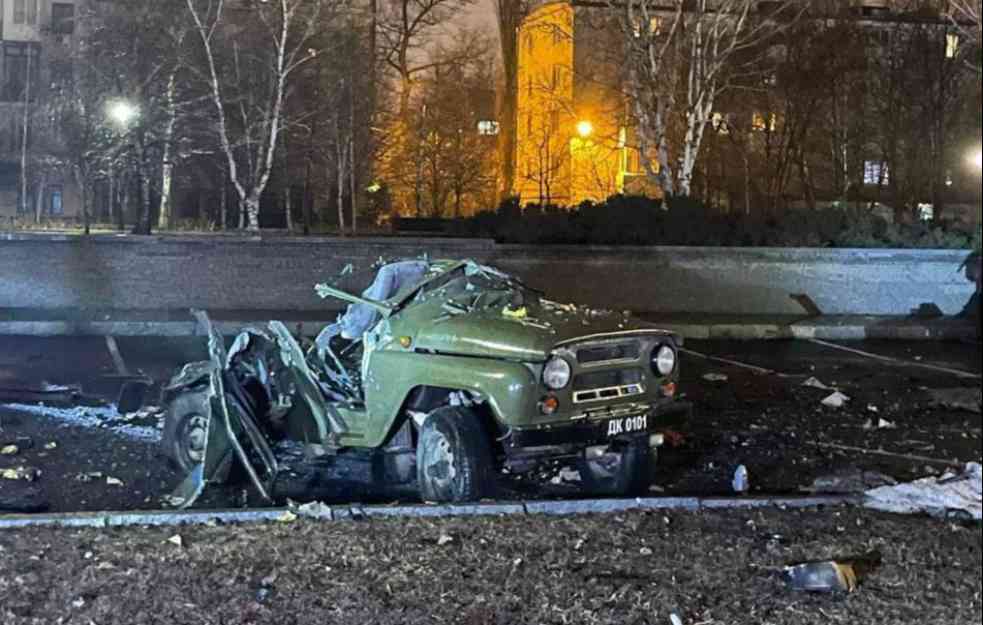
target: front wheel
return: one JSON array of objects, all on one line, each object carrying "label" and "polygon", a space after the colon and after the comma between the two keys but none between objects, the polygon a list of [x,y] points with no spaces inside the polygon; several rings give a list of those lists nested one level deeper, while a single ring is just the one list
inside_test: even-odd
[{"label": "front wheel", "polygon": [[200,393],[185,393],[176,397],[169,404],[162,437],[163,453],[177,468],[187,473],[191,471],[198,465],[204,462],[207,445],[208,427],[208,409],[206,397]]},{"label": "front wheel", "polygon": [[490,494],[493,480],[492,459],[488,441],[479,418],[473,411],[458,407],[445,407],[432,412],[425,421],[420,434],[417,450],[417,475],[421,498],[425,501],[441,503],[461,503],[478,501]]},{"label": "front wheel", "polygon": [[654,478],[655,466],[655,452],[649,447],[648,438],[639,438],[624,444],[620,449],[611,450],[606,454],[596,459],[583,458],[580,462],[580,471],[582,483],[585,490],[592,494],[615,496],[641,496],[647,494]]}]

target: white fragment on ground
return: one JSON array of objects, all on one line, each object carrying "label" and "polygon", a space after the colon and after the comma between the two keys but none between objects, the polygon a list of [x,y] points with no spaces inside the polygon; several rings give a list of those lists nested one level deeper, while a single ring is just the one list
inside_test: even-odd
[{"label": "white fragment on ground", "polygon": [[977,414],[981,414],[981,388],[957,388],[955,389],[941,389],[929,391],[934,405],[955,410],[962,410]]},{"label": "white fragment on ground", "polygon": [[749,474],[746,466],[742,465],[737,468],[733,479],[732,486],[735,493],[740,494],[744,494],[748,492],[750,488],[749,481]]},{"label": "white fragment on ground", "polygon": [[183,547],[183,538],[179,535],[175,535],[169,538],[168,538],[166,542],[174,546],[179,547]]},{"label": "white fragment on ground", "polygon": [[111,477],[107,477],[106,482],[108,486],[122,486],[124,485],[123,481],[122,481],[117,478]]},{"label": "white fragment on ground", "polygon": [[850,401],[850,397],[838,391],[827,397],[821,402],[823,406],[834,409],[842,408],[846,403]]},{"label": "white fragment on ground", "polygon": [[815,377],[811,377],[802,383],[803,387],[813,388],[821,390],[826,390],[828,391],[837,390],[834,388],[826,385],[816,378]]},{"label": "white fragment on ground", "polygon": [[670,615],[670,621],[671,625],[683,625],[683,622],[681,618],[676,614],[674,613]]},{"label": "white fragment on ground", "polygon": [[7,456],[11,456],[18,455],[20,451],[19,447],[15,445],[8,445],[0,449],[0,455]]},{"label": "white fragment on ground", "polygon": [[58,444],[55,442],[50,442],[46,444],[45,443],[44,448],[45,450],[50,451],[56,450],[58,448]]},{"label": "white fragment on ground", "polygon": [[159,428],[133,425],[128,423],[120,423],[122,417],[118,412],[115,405],[104,407],[89,407],[57,408],[40,405],[16,404],[6,404],[5,408],[19,412],[51,419],[66,425],[92,429],[101,429],[134,440],[154,444],[159,443],[162,435]]},{"label": "white fragment on ground", "polygon": [[276,520],[281,523],[292,523],[298,519],[298,515],[289,510],[285,510]]},{"label": "white fragment on ground", "polygon": [[954,513],[964,513],[976,521],[983,520],[983,469],[979,463],[970,463],[962,474],[956,475],[949,473],[941,477],[926,478],[912,483],[882,487],[867,492],[865,498],[865,507],[876,510],[902,514],[918,514],[925,513],[933,516],[944,517]]},{"label": "white fragment on ground", "polygon": [[40,476],[41,472],[37,469],[20,466],[22,467],[11,468],[0,471],[0,478],[10,481],[22,481],[33,482]]},{"label": "white fragment on ground", "polygon": [[437,544],[440,548],[441,547],[445,546],[454,542],[454,538],[446,534],[442,534],[438,539]]},{"label": "white fragment on ground", "polygon": [[708,373],[703,376],[703,379],[708,382],[715,383],[726,383],[729,379],[727,375],[716,373]]},{"label": "white fragment on ground", "polygon": [[332,516],[331,508],[322,502],[315,501],[302,505],[297,508],[297,515],[317,519],[330,519]]},{"label": "white fragment on ground", "polygon": [[893,422],[887,420],[883,419],[879,419],[878,425],[878,429],[885,430],[893,430],[898,428],[897,424]]}]

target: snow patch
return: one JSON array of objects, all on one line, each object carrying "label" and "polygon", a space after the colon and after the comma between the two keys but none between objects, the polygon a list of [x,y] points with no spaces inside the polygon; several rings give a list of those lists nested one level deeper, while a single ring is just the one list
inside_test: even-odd
[{"label": "snow patch", "polygon": [[92,429],[100,429],[127,438],[138,441],[155,444],[160,442],[162,434],[159,428],[119,423],[127,417],[119,413],[115,404],[104,407],[88,407],[56,408],[39,405],[17,404],[4,404],[5,408],[19,412],[47,418],[60,422],[65,426],[71,426]]}]

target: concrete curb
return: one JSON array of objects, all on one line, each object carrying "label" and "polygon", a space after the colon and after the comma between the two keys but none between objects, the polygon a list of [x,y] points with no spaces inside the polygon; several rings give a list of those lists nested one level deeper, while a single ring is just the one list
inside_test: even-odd
[{"label": "concrete curb", "polygon": [[[801,321],[790,323],[723,323],[719,324],[655,323],[665,329],[692,340],[801,340],[816,339],[833,341],[894,340],[914,341],[925,340],[963,341],[977,339],[975,322],[886,322],[881,318],[867,323],[848,321],[841,323]],[[194,336],[198,333],[196,324],[192,321],[47,321],[0,321],[0,336],[31,336],[35,337],[86,336],[150,337],[168,338]],[[252,321],[216,321],[215,325],[223,335],[233,336],[247,326],[265,327],[270,319]],[[310,320],[299,323],[305,336],[313,337],[325,326],[334,322],[335,316],[321,321]],[[294,328],[299,322],[289,321],[288,327]]]},{"label": "concrete curb", "polygon": [[497,516],[570,516],[656,510],[693,512],[719,510],[749,510],[769,508],[795,509],[854,506],[863,504],[859,496],[826,496],[822,497],[760,498],[645,498],[622,500],[551,501],[492,504],[427,506],[423,505],[389,506],[326,506],[318,513],[305,513],[299,510],[286,508],[250,510],[113,512],[36,515],[0,515],[0,531],[33,528],[90,529],[135,527],[200,526],[214,524],[236,524],[281,522],[289,512],[305,519],[327,521],[381,518],[459,518]]}]

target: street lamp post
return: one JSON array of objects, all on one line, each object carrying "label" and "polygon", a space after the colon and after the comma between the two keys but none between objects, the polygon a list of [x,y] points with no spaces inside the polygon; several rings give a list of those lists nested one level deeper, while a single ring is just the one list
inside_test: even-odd
[{"label": "street lamp post", "polygon": [[139,116],[139,109],[131,103],[122,99],[108,101],[106,108],[106,112],[109,119],[116,124],[124,128]]}]

